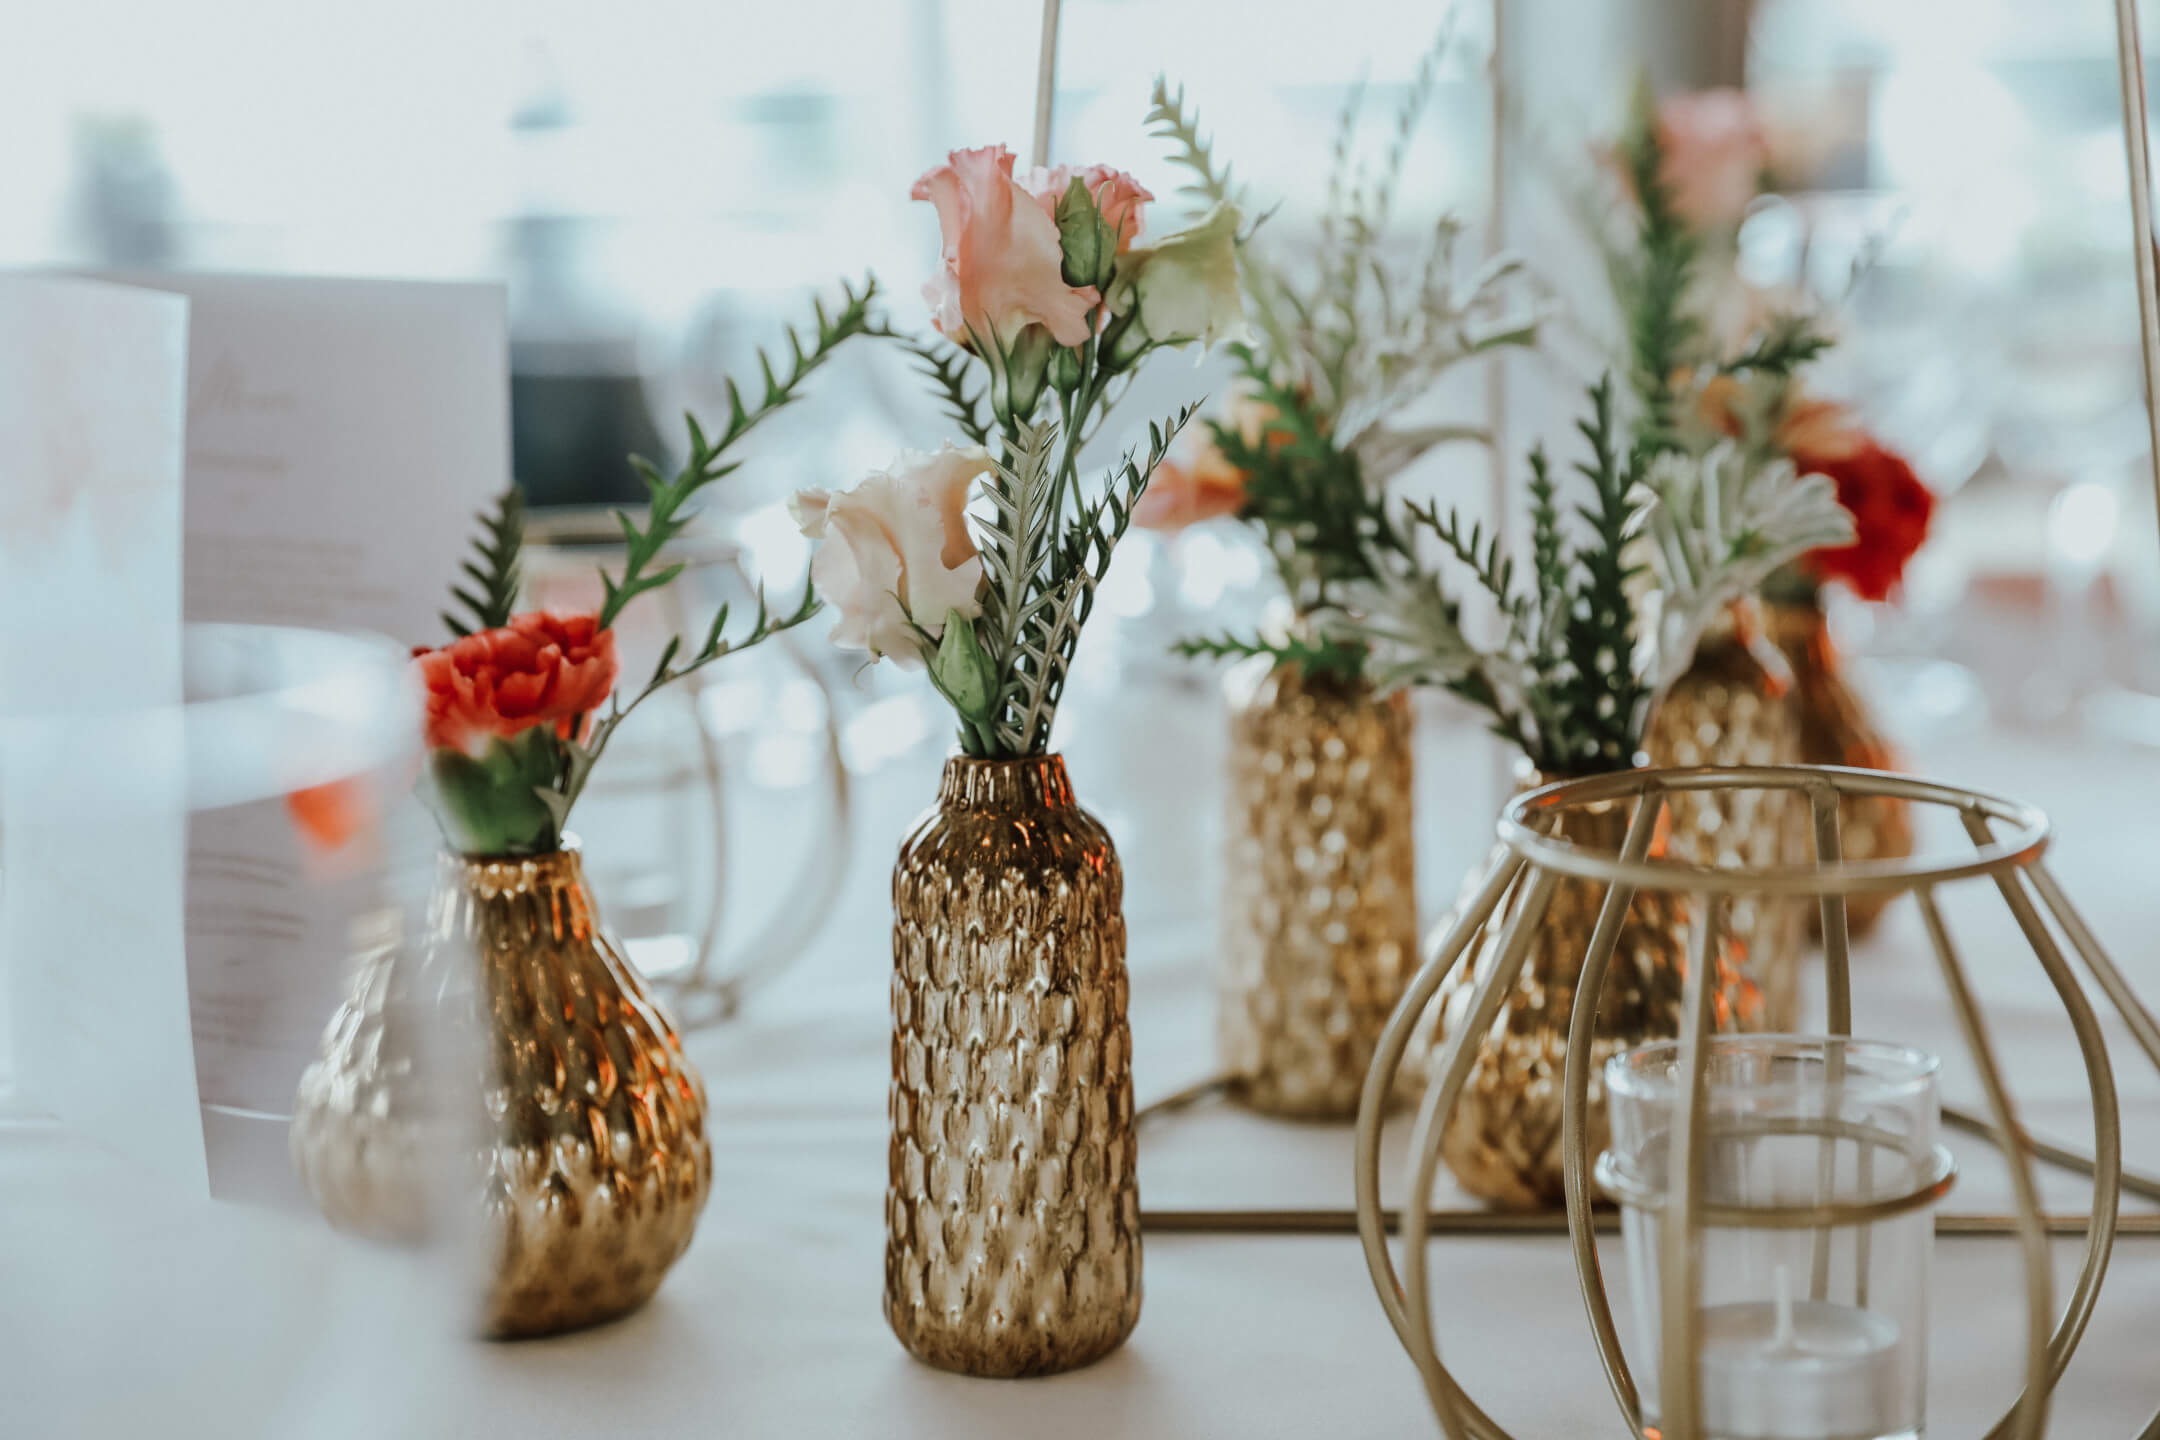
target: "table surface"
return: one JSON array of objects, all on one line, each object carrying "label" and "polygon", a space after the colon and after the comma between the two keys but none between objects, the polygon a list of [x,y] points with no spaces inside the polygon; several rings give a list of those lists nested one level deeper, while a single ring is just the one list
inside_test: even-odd
[{"label": "table surface", "polygon": [[[689,1042],[709,1084],[716,1181],[695,1242],[647,1309],[611,1327],[546,1341],[491,1346],[457,1336],[455,1267],[345,1243],[309,1216],[170,1198],[120,1160],[48,1126],[0,1127],[0,1429],[10,1436],[400,1437],[674,1433],[736,1437],[1136,1437],[1437,1435],[1415,1375],[1381,1315],[1355,1237],[1155,1234],[1147,1240],[1145,1313],[1129,1344],[1090,1370],[1032,1382],[969,1381],[914,1364],[890,1337],[880,1312],[889,913],[882,874],[904,823],[931,796],[938,753],[922,747],[862,784],[846,895],[809,953],[738,1019]],[[1136,1071],[1142,1101],[1208,1074],[1212,1046],[1209,972],[1219,836],[1220,713],[1210,692],[1188,687],[1147,694],[1143,742],[1096,723],[1069,756],[1082,797],[1112,825],[1128,870]],[[1522,1440],[1627,1433],[1602,1382],[1563,1240],[1534,1236],[1433,1241],[1440,1342],[1470,1391]],[[2144,991],[2160,996],[2148,940],[2160,915],[2154,807],[2123,800],[2160,794],[2160,756],[2053,738],[1974,733],[1929,742],[1928,772],[2041,804],[2059,823],[2056,872]],[[1142,1135],[1142,1194],[1149,1209],[1347,1207],[1351,1191],[1347,1128],[1273,1124],[1214,1105],[1153,1120]],[[1929,1433],[1977,1437],[2012,1400],[2021,1374],[2022,1288],[2015,1245],[2002,1239],[1944,1238],[1935,1249]],[[1982,885],[1945,896],[2028,1125],[2083,1145],[2090,1134],[2068,1025],[2000,905]],[[2052,1434],[2083,1440],[2134,1436],[2160,1403],[2160,1238],[2122,1238],[2091,1329],[2056,1397]],[[1432,915],[1485,847],[1496,788],[1490,747],[1458,716],[1429,717],[1420,734],[1421,876]],[[1953,1040],[1916,917],[1903,903],[1855,960],[1859,1028],[1944,1052],[1946,1096],[1972,1103],[1978,1092]],[[2110,1021],[2132,1163],[2160,1170],[2160,1079]],[[2002,1208],[2001,1166],[1977,1140],[1951,1136],[1966,1173],[1947,1209]],[[2074,1178],[2048,1176],[2049,1206],[2077,1211],[2086,1201]],[[2067,1291],[2083,1242],[2057,1241],[2058,1297]]]}]

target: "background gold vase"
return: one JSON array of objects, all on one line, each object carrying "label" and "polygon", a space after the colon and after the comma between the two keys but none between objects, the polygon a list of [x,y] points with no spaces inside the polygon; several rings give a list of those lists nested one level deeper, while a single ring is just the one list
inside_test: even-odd
[{"label": "background gold vase", "polygon": [[[1794,673],[1794,707],[1799,719],[1802,762],[1881,770],[1898,769],[1896,753],[1878,732],[1864,704],[1846,682],[1821,610],[1812,604],[1779,604],[1769,608],[1769,633]],[[1841,802],[1841,847],[1846,859],[1897,859],[1911,856],[1915,842],[1910,806],[1904,799],[1886,796],[1846,796]],[[1863,934],[1874,925],[1895,895],[1854,895],[1847,900],[1848,926],[1855,936]],[[1810,911],[1810,929],[1819,931],[1819,916]]]},{"label": "background gold vase", "polygon": [[1075,802],[1063,760],[1055,756],[1007,762],[955,757],[946,763],[937,804],[903,843],[893,874],[893,1029],[884,1311],[897,1337],[915,1357],[940,1368],[985,1376],[1035,1375],[1082,1367],[1116,1349],[1135,1326],[1141,1303],[1141,1256],[1121,867],[1106,830]]},{"label": "background gold vase", "polygon": [[[1563,1204],[1562,1076],[1579,975],[1604,897],[1604,887],[1587,881],[1561,880],[1554,890],[1549,911],[1531,939],[1525,964],[1486,1037],[1442,1137],[1442,1155],[1463,1190],[1507,1209],[1547,1208]],[[1603,1061],[1617,1051],[1679,1034],[1690,927],[1688,904],[1682,897],[1643,891],[1632,901],[1600,996],[1589,1091],[1588,1141],[1595,1154],[1609,1134],[1602,1084]],[[1444,982],[1438,996],[1440,1040],[1452,1035],[1467,1019],[1476,984],[1497,965],[1502,927],[1526,903],[1527,887],[1519,880]],[[1762,995],[1720,944],[1716,1019],[1720,1029],[1763,1029]],[[1557,833],[1570,841],[1607,853],[1619,853],[1630,815],[1624,803],[1612,803],[1569,810]],[[1519,760],[1516,777],[1517,794],[1571,777],[1543,774]],[[1469,877],[1466,895],[1483,880],[1485,866]],[[1452,925],[1452,915],[1433,932],[1435,941]]]},{"label": "background gold vase", "polygon": [[1217,1029],[1220,1056],[1236,1096],[1258,1110],[1299,1119],[1354,1118],[1375,1044],[1405,984],[1416,950],[1412,719],[1407,693],[1377,699],[1369,681],[1306,676],[1296,667],[1269,668],[1265,661],[1232,671],[1226,865]]},{"label": "background gold vase", "polygon": [[[1661,767],[1784,765],[1801,762],[1801,730],[1791,677],[1775,649],[1725,626],[1705,637],[1689,670],[1676,682],[1649,716],[1643,743],[1650,765]],[[1674,791],[1667,800],[1667,852],[1677,859],[1726,868],[1803,864],[1813,855],[1808,798],[1799,790]],[[1724,903],[1720,933],[1727,939],[1729,960],[1761,990],[1765,1029],[1783,1032],[1796,1027],[1800,962],[1807,938],[1807,903],[1741,894]]]},{"label": "background gold vase", "polygon": [[[424,933],[413,946],[391,939],[359,956],[350,994],[326,1028],[320,1056],[302,1078],[290,1137],[294,1165],[325,1216],[341,1230],[394,1240],[472,1232],[485,1262],[480,1328],[496,1338],[552,1334],[614,1319],[644,1304],[689,1243],[712,1180],[703,1083],[684,1057],[677,1034],[598,922],[574,844],[551,855],[493,860],[443,855]],[[467,1212],[443,1218],[445,1203]]]}]

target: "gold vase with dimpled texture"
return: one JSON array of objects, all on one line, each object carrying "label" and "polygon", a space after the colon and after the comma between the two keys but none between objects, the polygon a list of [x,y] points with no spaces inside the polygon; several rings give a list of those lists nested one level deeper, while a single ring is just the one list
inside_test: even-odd
[{"label": "gold vase with dimpled texture", "polygon": [[712,1179],[702,1080],[684,1058],[677,1034],[599,922],[574,843],[552,854],[494,859],[443,855],[424,933],[413,946],[390,939],[359,956],[350,993],[325,1030],[320,1056],[302,1076],[291,1133],[291,1152],[303,1182],[326,1217],[341,1230],[392,1240],[417,1241],[437,1229],[432,1205],[458,1205],[449,1232],[474,1235],[484,1262],[478,1328],[496,1338],[548,1335],[616,1319],[647,1301],[690,1241]]},{"label": "gold vase with dimpled texture", "polygon": [[1117,1348],[1136,1324],[1141,1303],[1141,1255],[1121,867],[1106,829],[1076,803],[1063,761],[1055,755],[1014,761],[955,757],[946,763],[937,803],[903,843],[893,874],[892,1059],[884,1310],[895,1335],[915,1357],[942,1369],[995,1378],[1038,1375],[1084,1367]]},{"label": "gold vase with dimpled texture", "polygon": [[[1800,716],[1793,702],[1793,679],[1775,648],[1745,626],[1726,623],[1703,640],[1692,664],[1649,715],[1643,744],[1651,766],[1664,767],[1787,765],[1802,761]],[[1727,788],[1673,792],[1667,799],[1667,852],[1676,859],[1724,868],[1762,868],[1807,862],[1812,855],[1808,796],[1794,789]],[[1739,894],[1720,902],[1731,961],[1755,983],[1763,997],[1765,1029],[1782,1032],[1795,1028],[1800,966],[1808,935],[1806,902]]]},{"label": "gold vase with dimpled texture", "polygon": [[[1554,1208],[1563,1203],[1562,1076],[1579,976],[1605,895],[1601,884],[1569,879],[1556,884],[1549,910],[1530,940],[1523,970],[1488,1031],[1443,1134],[1442,1155],[1462,1189],[1505,1209]],[[1599,1003],[1590,1076],[1588,1142],[1596,1152],[1608,1137],[1602,1081],[1604,1059],[1637,1045],[1679,1034],[1691,920],[1684,897],[1647,891],[1636,894],[1623,922]],[[1519,880],[1444,982],[1438,994],[1440,1042],[1464,1024],[1477,983],[1499,962],[1499,940],[1508,921],[1527,900],[1527,887]],[[1719,1029],[1761,1029],[1764,1021],[1761,994],[1721,943],[1715,1003]],[[1562,820],[1559,836],[1591,850],[1616,854],[1624,838],[1630,811],[1623,802],[1570,809]],[[1569,777],[1544,774],[1518,760],[1517,794]],[[1466,882],[1465,899],[1485,878],[1483,865]],[[1451,928],[1452,915],[1431,932],[1435,942]]]},{"label": "gold vase with dimpled texture", "polygon": [[1299,1120],[1353,1119],[1375,1045],[1416,959],[1416,925],[1411,708],[1406,691],[1379,698],[1368,680],[1315,676],[1262,660],[1231,671],[1226,856],[1217,1026],[1219,1054],[1235,1095],[1256,1110]]},{"label": "gold vase with dimpled texture", "polygon": [[[1789,603],[1769,607],[1768,630],[1794,674],[1794,705],[1799,719],[1802,762],[1885,771],[1899,768],[1895,753],[1876,727],[1867,707],[1846,681],[1822,611],[1813,604]],[[1840,800],[1841,848],[1846,860],[1887,860],[1908,858],[1914,851],[1915,839],[1910,803],[1900,797],[1877,795],[1847,795]],[[1871,930],[1895,894],[1849,896],[1846,905],[1849,931],[1856,938]],[[1811,930],[1819,930],[1819,917],[1811,910]]]}]

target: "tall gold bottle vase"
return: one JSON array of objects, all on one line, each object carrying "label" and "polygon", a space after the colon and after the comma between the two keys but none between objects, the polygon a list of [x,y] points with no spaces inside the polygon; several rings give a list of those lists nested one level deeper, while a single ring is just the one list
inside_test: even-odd
[{"label": "tall gold bottle vase", "polygon": [[1105,828],[1077,804],[1061,758],[947,761],[937,803],[902,845],[893,876],[893,1028],[884,1310],[896,1335],[915,1357],[940,1368],[989,1377],[1043,1374],[1086,1366],[1119,1346],[1136,1324],[1143,1295],[1121,867]]},{"label": "tall gold bottle vase", "polygon": [[574,845],[551,855],[496,860],[443,856],[425,934],[411,947],[391,940],[359,957],[350,994],[325,1030],[320,1056],[301,1079],[290,1139],[295,1168],[325,1216],[341,1230],[406,1241],[430,1231],[431,1174],[424,1169],[445,1134],[478,1146],[468,1179],[453,1175],[451,1202],[469,1204],[490,1253],[480,1323],[483,1333],[502,1338],[558,1333],[617,1318],[646,1302],[690,1241],[712,1181],[703,1082],[684,1057],[678,1035],[599,924]]},{"label": "tall gold bottle vase", "polygon": [[[1503,1001],[1443,1134],[1442,1155],[1463,1190],[1507,1209],[1549,1208],[1563,1203],[1562,1078],[1577,986],[1604,895],[1603,885],[1564,879],[1557,884],[1545,919],[1533,934],[1521,974]],[[1631,902],[1600,997],[1590,1073],[1588,1141],[1594,1154],[1608,1139],[1602,1079],[1604,1059],[1624,1049],[1679,1034],[1690,929],[1688,906],[1683,897],[1642,891]],[[1444,1040],[1466,1024],[1476,985],[1497,966],[1502,928],[1526,903],[1527,887],[1519,880],[1439,991],[1439,1039]],[[1761,994],[1720,946],[1716,1016],[1719,1029],[1761,1029]],[[1613,803],[1568,811],[1558,835],[1604,853],[1618,853],[1629,821],[1625,804]],[[1517,794],[1569,777],[1543,774],[1519,761]],[[1484,877],[1482,867],[1465,884],[1466,899]],[[1452,915],[1433,933],[1436,939],[1452,925]]]},{"label": "tall gold bottle vase", "polygon": [[[1806,763],[1841,765],[1865,769],[1888,770],[1899,768],[1895,752],[1877,730],[1865,706],[1846,682],[1821,609],[1807,603],[1770,606],[1768,630],[1794,674],[1794,702],[1800,720],[1801,758]],[[1841,848],[1847,859],[1900,859],[1912,855],[1915,841],[1910,806],[1903,799],[1886,796],[1845,796],[1841,802]],[[1856,937],[1872,928],[1893,896],[1855,896],[1847,901],[1848,925]],[[1819,930],[1819,916],[1811,911],[1811,930]]]},{"label": "tall gold bottle vase", "polygon": [[[1757,648],[1729,626],[1704,639],[1691,666],[1650,715],[1643,743],[1650,765],[1662,767],[1783,765],[1801,761],[1799,716],[1792,700],[1792,682],[1774,648]],[[1677,859],[1708,865],[1761,867],[1803,863],[1812,855],[1809,801],[1798,790],[1675,791],[1667,802],[1668,852]],[[1799,969],[1806,940],[1806,902],[1741,894],[1724,903],[1720,932],[1729,942],[1731,960],[1752,978],[1764,997],[1764,1029],[1787,1032],[1797,1021]]]},{"label": "tall gold bottle vase", "polygon": [[1353,1118],[1378,1037],[1403,988],[1416,952],[1411,710],[1405,692],[1377,699],[1369,681],[1304,676],[1296,667],[1268,668],[1265,662],[1232,671],[1226,868],[1218,1014],[1219,1054],[1240,1100],[1263,1112],[1303,1119]]}]

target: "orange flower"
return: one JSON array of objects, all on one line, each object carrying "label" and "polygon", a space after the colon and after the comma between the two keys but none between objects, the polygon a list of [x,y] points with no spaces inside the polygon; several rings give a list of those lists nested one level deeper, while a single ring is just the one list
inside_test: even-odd
[{"label": "orange flower", "polygon": [[[1777,447],[1797,460],[1804,454],[1816,465],[1854,455],[1871,442],[1865,431],[1853,422],[1846,408],[1834,401],[1805,398],[1794,385],[1773,437]],[[1738,410],[1740,383],[1730,375],[1717,375],[1704,384],[1698,399],[1698,414],[1703,424],[1723,434],[1739,438],[1743,427]],[[1691,376],[1686,370],[1676,373],[1675,388],[1685,388]]]},{"label": "orange flower", "polygon": [[371,795],[364,781],[348,777],[290,792],[284,797],[289,815],[301,835],[320,852],[337,853],[363,836],[372,835],[376,822]]},{"label": "orange flower", "polygon": [[417,663],[427,691],[426,744],[478,756],[492,739],[509,739],[542,724],[552,725],[561,739],[581,735],[590,712],[609,696],[617,673],[614,636],[590,614],[558,615],[534,610],[514,617],[506,627],[473,634],[441,649],[416,651]]},{"label": "orange flower", "polygon": [[1161,462],[1132,514],[1133,522],[1145,528],[1172,533],[1205,521],[1236,514],[1244,505],[1248,475],[1226,461],[1211,441],[1186,463],[1166,458]]},{"label": "orange flower", "polygon": [[[1226,460],[1207,425],[1188,426],[1174,446],[1175,458],[1164,459],[1133,511],[1133,522],[1147,529],[1174,532],[1204,521],[1238,514],[1243,509],[1250,476]],[[1269,430],[1276,409],[1242,386],[1233,392],[1224,424],[1237,432],[1248,449],[1275,449],[1290,443],[1292,437],[1283,430]]]}]

